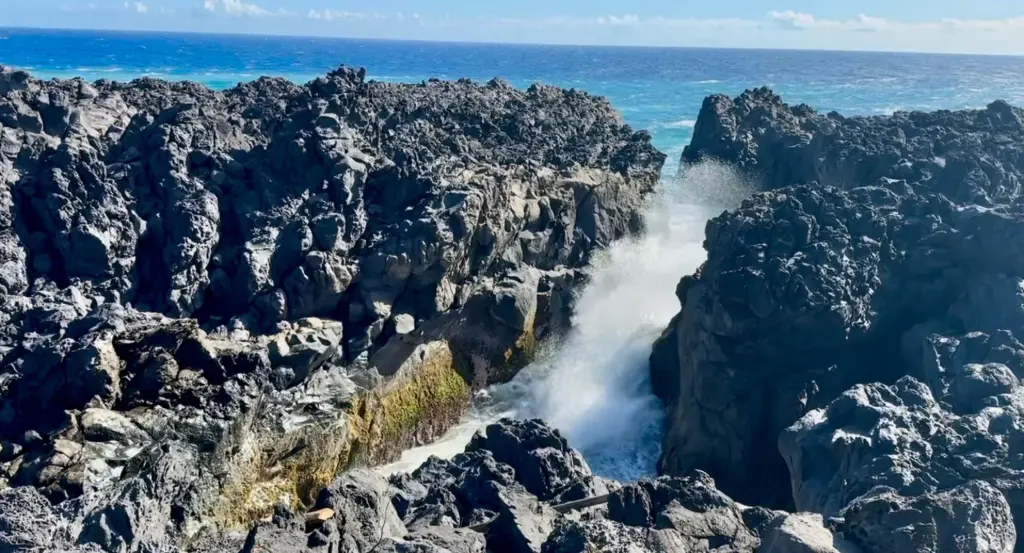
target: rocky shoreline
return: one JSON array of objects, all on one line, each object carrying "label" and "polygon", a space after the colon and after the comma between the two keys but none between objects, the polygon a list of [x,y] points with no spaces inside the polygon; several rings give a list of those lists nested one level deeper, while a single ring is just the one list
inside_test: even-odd
[{"label": "rocky shoreline", "polygon": [[540,421],[500,421],[477,435],[462,454],[386,480],[366,469],[437,437],[464,415],[473,392],[516,375],[542,340],[565,330],[592,253],[643,228],[644,199],[655,190],[665,158],[603,100],[577,91],[462,81],[401,85],[367,82],[363,71],[343,68],[304,86],[267,78],[218,93],[190,83],[43,81],[0,68],[0,355],[0,551],[135,552],[426,552],[1011,553],[1024,520],[1024,271],[1023,258],[1024,111],[999,101],[979,110],[851,118],[788,104],[768,89],[706,99],[679,170],[709,159],[729,163],[761,185],[761,191],[706,224],[707,263],[678,283],[679,313],[651,350],[651,381],[669,413],[659,479],[622,484],[597,477],[560,434]]},{"label": "rocky shoreline", "polygon": [[[522,92],[497,79],[483,86],[467,81],[398,85],[365,81],[365,71],[344,67],[304,86],[268,77],[219,93],[193,83],[41,81],[23,72],[0,68],[0,442],[0,488],[6,488],[0,548],[22,547],[17,528],[26,520],[55,521],[44,550],[78,545],[112,551],[150,551],[187,545],[205,532],[247,528],[283,502],[299,512],[313,505],[324,487],[349,469],[393,460],[406,448],[428,442],[460,419],[476,389],[509,379],[528,362],[539,340],[567,329],[574,294],[593,251],[643,228],[641,207],[658,182],[665,157],[651,146],[649,134],[631,130],[607,101],[581,92],[536,85]],[[47,501],[57,509],[53,519],[42,515]]]},{"label": "rocky shoreline", "polygon": [[1021,185],[1024,174],[1024,111],[997,100],[984,109],[850,118],[786,104],[768,89],[757,89],[734,98],[716,95],[705,100],[692,142],[682,155],[683,167],[709,157],[735,165],[760,181],[764,191],[707,224],[708,260],[695,275],[683,277],[677,290],[682,310],[653,349],[652,378],[670,413],[661,468],[667,475],[705,469],[724,492],[747,504],[814,512],[839,519],[838,526],[865,551],[1023,551],[1015,542],[1024,525],[1024,401],[1019,380],[1024,374],[1024,283]]}]

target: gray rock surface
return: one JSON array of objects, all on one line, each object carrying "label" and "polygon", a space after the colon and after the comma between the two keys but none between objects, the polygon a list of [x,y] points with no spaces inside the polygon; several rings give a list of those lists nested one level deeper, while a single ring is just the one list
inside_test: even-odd
[{"label": "gray rock surface", "polygon": [[[808,411],[823,406],[856,383],[891,382],[916,370],[904,356],[903,335],[917,325],[936,321],[941,330],[994,331],[1007,328],[1017,310],[1000,295],[1001,309],[988,315],[997,279],[1016,278],[1015,246],[1009,230],[1020,224],[1017,205],[1018,157],[1024,150],[1019,110],[998,102],[981,111],[901,113],[888,117],[846,118],[836,114],[822,115],[805,106],[789,106],[765,88],[732,99],[717,95],[705,101],[693,140],[683,157],[684,166],[709,156],[735,164],[753,175],[765,190],[709,223],[707,233],[708,260],[696,275],[684,277],[677,290],[683,309],[654,351],[652,370],[662,396],[673,411],[662,465],[669,472],[706,468],[726,491],[751,504],[786,506],[788,490],[773,487],[747,469],[753,456],[772,449],[780,432]],[[781,457],[767,460],[771,472],[786,474]]]},{"label": "gray rock surface", "polygon": [[[1021,294],[1021,157],[1024,153],[1024,112],[999,101],[979,110],[900,113],[884,117],[848,117],[819,114],[807,106],[790,106],[766,88],[731,98],[716,95],[705,100],[691,143],[682,156],[682,170],[707,157],[738,166],[764,190],[708,223],[705,244],[709,258],[696,274],[682,278],[677,290],[682,309],[651,352],[652,379],[671,413],[661,466],[670,475],[705,469],[725,492],[747,504],[824,514],[825,524],[866,551],[1013,551],[1023,518],[1018,445],[1022,430],[1019,380],[1024,373],[1024,299]],[[786,520],[774,519],[758,531],[763,539],[793,542]]]},{"label": "gray rock surface", "polygon": [[766,190],[813,182],[848,189],[875,184],[884,178],[901,180],[916,188],[920,184],[958,204],[994,205],[1015,199],[1022,191],[1017,159],[1024,134],[1024,118],[1020,109],[998,100],[979,110],[920,112],[897,112],[891,116],[847,117],[834,112],[824,115],[805,105],[790,106],[768,88],[747,91],[734,99],[720,94],[708,97],[703,103],[691,141],[682,154],[683,165],[710,157],[733,164],[759,179]]},{"label": "gray rock surface", "polygon": [[[864,385],[853,388],[831,403],[827,409],[812,411],[785,432],[780,439],[780,449],[790,465],[797,508],[845,517],[848,531],[868,549],[882,551],[896,529],[914,524],[938,527],[914,533],[929,543],[908,542],[899,546],[908,551],[1012,551],[1024,513],[1020,492],[1024,484],[1022,467],[1014,446],[1024,434],[1020,416],[1022,404],[1019,394],[990,396],[992,405],[959,415],[933,396],[931,389],[912,377],[905,377],[892,386]],[[963,549],[950,549],[949,535],[963,536]],[[924,517],[915,522],[895,520],[894,508],[903,517]],[[884,530],[877,527],[886,520],[897,526]],[[902,494],[895,501],[903,506],[896,509],[888,497]]]},{"label": "gray rock surface", "polygon": [[[263,540],[259,545],[270,550],[318,551],[317,547],[329,547],[331,551],[367,552],[367,547],[373,550],[479,552],[586,552],[590,551],[744,553],[764,551],[760,533],[767,532],[783,551],[816,551],[860,553],[840,540],[812,514],[790,515],[739,505],[717,490],[709,475],[698,472],[684,478],[667,477],[623,485],[609,495],[587,496],[597,502],[572,510],[559,500],[545,501],[538,497],[554,497],[563,484],[556,480],[537,480],[532,467],[522,472],[495,459],[503,458],[519,460],[543,457],[554,467],[567,466],[579,453],[567,448],[536,448],[539,443],[558,443],[562,437],[539,421],[501,421],[486,428],[486,434],[450,462],[433,457],[413,473],[390,476],[388,485],[366,473],[343,477],[323,491],[316,507],[333,506],[337,513],[321,527],[303,532],[286,513],[256,527],[248,541]],[[799,549],[801,545],[815,546],[826,542],[842,549]],[[300,535],[308,538],[308,549],[298,545]],[[579,469],[578,478],[591,476],[585,466]],[[391,493],[391,505],[380,502],[387,491]],[[772,522],[786,520],[788,524],[772,526]]]},{"label": "gray rock surface", "polygon": [[997,489],[982,481],[972,481],[948,491],[929,493],[911,498],[903,497],[890,488],[879,487],[853,501],[842,513],[838,529],[869,552],[911,553],[940,552],[958,553],[965,552],[1007,553],[1013,552],[1017,536],[1006,499]]},{"label": "gray rock surface", "polygon": [[[0,66],[0,487],[32,486],[54,504],[68,529],[67,540],[42,547],[97,547],[110,551],[154,551],[183,545],[225,528],[244,533],[283,501],[293,508],[311,508],[323,487],[351,466],[384,461],[445,431],[467,408],[472,388],[508,379],[529,360],[539,338],[566,329],[573,288],[586,279],[584,269],[593,251],[642,228],[641,208],[657,183],[664,157],[651,146],[649,134],[631,130],[604,99],[540,85],[521,91],[497,80],[483,86],[467,81],[399,85],[365,81],[365,71],[344,67],[302,86],[268,77],[218,93],[195,83],[46,81]],[[256,532],[256,541],[285,532],[285,522]],[[454,549],[473,550],[475,542],[451,538]],[[36,540],[17,527],[11,540]],[[420,538],[389,547],[417,549]],[[367,538],[345,548],[365,548]]]},{"label": "gray rock surface", "polygon": [[[826,527],[821,515],[805,514],[792,514],[778,517],[764,530],[760,551],[767,553],[861,553],[861,549],[850,542],[836,535]],[[883,547],[880,551],[892,551]],[[884,546],[886,542],[880,542]]]}]

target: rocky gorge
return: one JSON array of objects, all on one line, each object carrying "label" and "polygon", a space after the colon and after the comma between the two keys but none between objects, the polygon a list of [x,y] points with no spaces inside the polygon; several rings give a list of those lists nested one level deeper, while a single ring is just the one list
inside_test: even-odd
[{"label": "rocky gorge", "polygon": [[715,159],[747,176],[761,191],[706,223],[706,262],[677,286],[680,311],[650,351],[650,380],[668,415],[658,478],[623,484],[597,476],[561,433],[539,420],[501,420],[482,429],[460,454],[387,478],[367,469],[439,436],[465,414],[474,392],[515,377],[543,341],[565,332],[594,254],[618,240],[644,232],[644,206],[656,190],[665,158],[603,99],[569,89],[432,81],[409,86],[368,81],[363,71],[344,67],[304,86],[268,77],[219,93],[190,83],[41,81],[19,71],[0,69],[0,173],[4,183],[0,227],[0,551],[135,552],[452,552],[1007,553],[1015,550],[1024,510],[1020,473],[1024,404],[1024,271],[1018,261],[1024,112],[999,101],[981,110],[851,117],[788,105],[768,88],[706,99],[680,164],[681,175]]}]

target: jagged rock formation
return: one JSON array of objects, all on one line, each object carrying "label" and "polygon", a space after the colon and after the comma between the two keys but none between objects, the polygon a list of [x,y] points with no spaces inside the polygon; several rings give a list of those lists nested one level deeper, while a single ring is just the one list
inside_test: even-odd
[{"label": "jagged rock formation", "polygon": [[[433,458],[413,473],[384,479],[363,469],[349,472],[322,490],[311,508],[327,513],[325,520],[305,517],[280,504],[272,516],[246,531],[194,535],[187,550],[206,553],[275,552],[323,552],[368,553],[372,551],[479,553],[485,551],[497,553],[679,552],[755,553],[764,544],[773,553],[861,553],[858,549],[827,528],[820,517],[805,514],[795,515],[739,505],[715,488],[713,479],[700,471],[683,478],[666,477],[622,486],[594,477],[578,453],[567,447],[563,437],[539,421],[516,422],[505,420],[488,427],[465,451],[449,461]],[[66,511],[57,512],[31,487],[0,492],[0,506],[24,505],[0,512],[0,551],[16,543],[27,550],[38,548],[84,552],[101,539],[133,551],[171,551],[162,535],[134,531],[142,525],[135,511],[124,512],[116,525],[69,517]],[[52,521],[65,531],[52,536],[22,522],[29,516]]]},{"label": "jagged rock formation", "polygon": [[231,528],[264,516],[283,498],[294,507],[315,503],[320,489],[349,466],[385,461],[443,431],[464,413],[474,388],[510,378],[528,359],[539,339],[566,326],[574,287],[585,279],[584,268],[592,251],[642,227],[641,204],[658,180],[664,156],[652,148],[648,134],[631,131],[605,99],[539,85],[521,92],[498,80],[482,86],[467,81],[396,85],[364,81],[365,71],[343,68],[303,86],[268,77],[220,93],[192,83],[40,81],[25,73],[0,67],[0,487],[30,486],[71,514],[75,523],[50,537],[95,544],[108,551],[139,551],[136,542],[185,544],[209,525]]},{"label": "jagged rock formation", "polygon": [[1024,112],[999,101],[981,110],[847,118],[787,104],[765,88],[732,99],[717,95],[706,100],[682,166],[710,156],[735,164],[759,180],[765,190],[707,224],[708,260],[695,275],[682,278],[677,292],[683,308],[652,353],[652,377],[671,411],[662,466],[671,475],[704,468],[724,490],[743,503],[796,508],[845,519],[844,534],[867,551],[1012,551],[1017,533],[1005,528],[1009,510],[1019,527],[1024,521],[1018,453],[1024,404],[1017,383],[1024,374],[1024,309],[1022,256],[1024,217],[1020,195],[1024,149]]}]

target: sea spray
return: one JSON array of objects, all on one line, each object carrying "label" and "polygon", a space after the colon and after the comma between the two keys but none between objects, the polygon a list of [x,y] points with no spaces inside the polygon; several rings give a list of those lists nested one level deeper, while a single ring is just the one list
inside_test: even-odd
[{"label": "sea spray", "polygon": [[640,236],[620,241],[595,256],[590,267],[590,280],[577,299],[572,331],[559,342],[546,344],[536,360],[508,383],[481,392],[471,413],[436,443],[407,451],[399,462],[379,469],[386,473],[411,471],[430,456],[450,457],[460,452],[478,429],[502,417],[541,418],[564,433],[572,446],[582,452],[595,473],[626,482],[655,473],[660,449],[665,409],[651,391],[648,360],[652,344],[680,308],[674,291],[681,276],[693,273],[707,256],[702,247],[706,220],[735,205],[751,190],[734,170],[719,164],[705,163],[682,170],[680,177],[663,181],[663,189],[652,199],[646,213],[647,230]]}]

